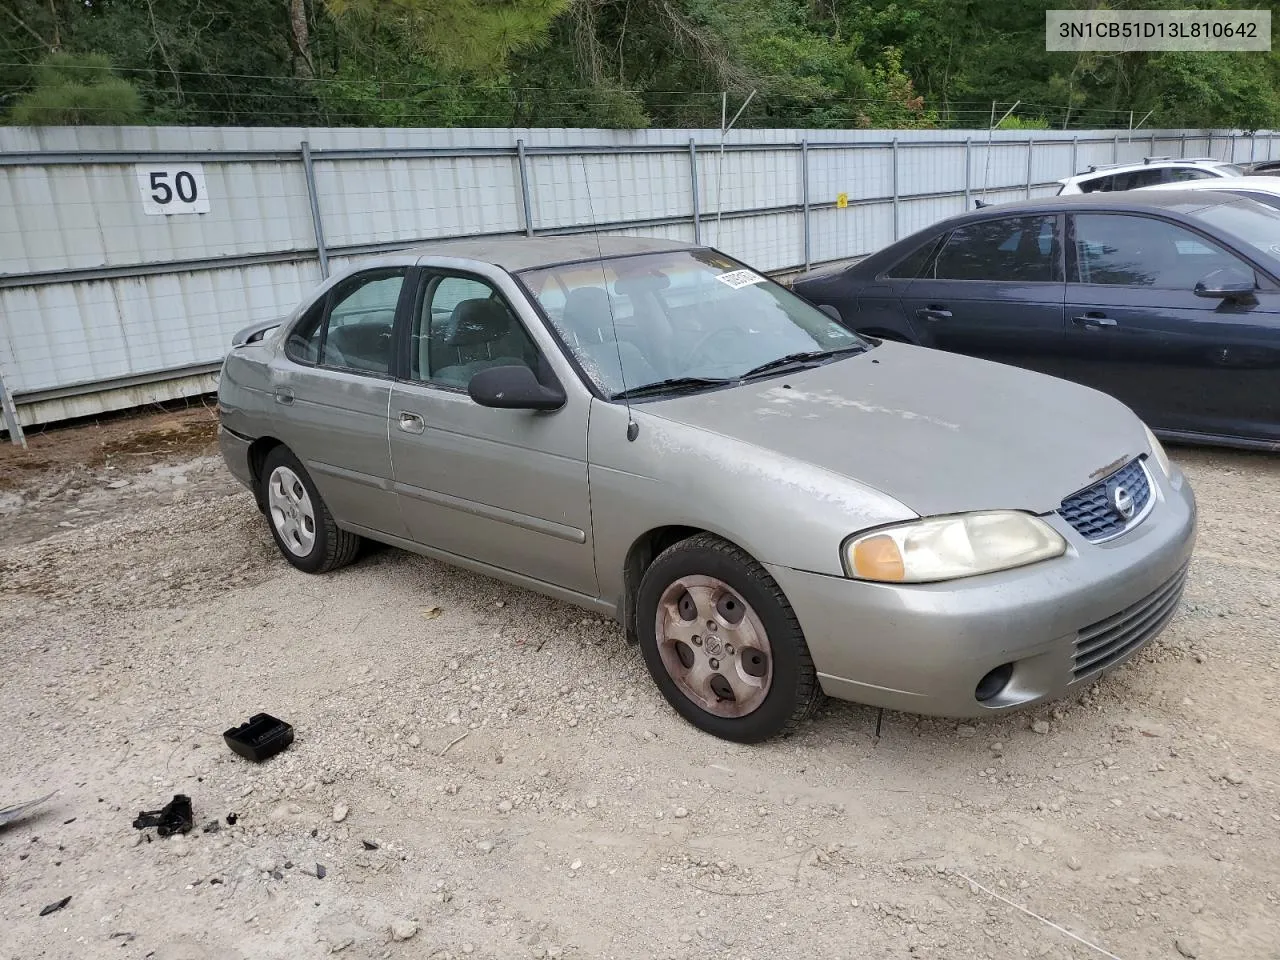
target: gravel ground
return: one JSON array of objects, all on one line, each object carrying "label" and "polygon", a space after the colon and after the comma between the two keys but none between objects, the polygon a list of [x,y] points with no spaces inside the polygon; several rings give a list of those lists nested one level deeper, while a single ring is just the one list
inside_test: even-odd
[{"label": "gravel ground", "polygon": [[[391,549],[372,549],[354,566],[323,578],[296,573],[277,555],[264,521],[210,450],[205,411],[117,423],[109,437],[85,427],[34,438],[31,452],[0,454],[0,658],[5,745],[0,751],[0,807],[56,790],[38,812],[0,831],[0,956],[261,960],[315,958],[756,958],[1280,958],[1280,772],[1275,605],[1280,604],[1280,458],[1175,449],[1201,497],[1202,533],[1183,609],[1163,638],[1080,700],[972,725],[890,714],[877,741],[873,710],[834,703],[790,740],[747,748],[700,735],[666,707],[616,626],[544,598]],[[293,723],[298,739],[288,751],[257,767],[226,750],[221,731],[264,709]],[[193,798],[197,828],[186,836],[149,840],[130,821],[181,792]]]}]

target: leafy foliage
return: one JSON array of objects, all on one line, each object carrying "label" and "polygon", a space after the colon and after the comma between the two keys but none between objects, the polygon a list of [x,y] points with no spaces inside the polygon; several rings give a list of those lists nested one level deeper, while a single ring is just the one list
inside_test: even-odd
[{"label": "leafy foliage", "polygon": [[[0,113],[11,122],[124,122],[248,125],[649,126],[717,127],[750,99],[737,125],[813,127],[987,127],[1015,104],[1007,129],[1151,126],[1271,127],[1280,123],[1280,53],[1048,53],[1044,44],[1045,4],[1022,0],[575,0],[0,0]],[[1108,0],[1113,7],[1182,8],[1186,0]],[[1201,0],[1197,6],[1230,8],[1235,0]],[[1093,7],[1097,0],[1063,0],[1061,6]]]},{"label": "leafy foliage", "polygon": [[133,85],[112,73],[110,61],[104,56],[95,54],[79,56],[63,53],[53,53],[36,68],[34,87],[17,101],[11,115],[16,124],[27,125],[127,124],[138,119],[142,113],[142,100]]}]

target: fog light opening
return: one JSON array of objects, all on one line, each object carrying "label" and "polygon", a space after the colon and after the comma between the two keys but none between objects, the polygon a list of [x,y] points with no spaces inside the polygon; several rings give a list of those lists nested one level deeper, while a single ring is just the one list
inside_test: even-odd
[{"label": "fog light opening", "polygon": [[999,695],[1007,686],[1012,676],[1013,670],[1013,663],[1006,663],[989,671],[978,683],[975,690],[975,698],[980,702],[986,702]]}]

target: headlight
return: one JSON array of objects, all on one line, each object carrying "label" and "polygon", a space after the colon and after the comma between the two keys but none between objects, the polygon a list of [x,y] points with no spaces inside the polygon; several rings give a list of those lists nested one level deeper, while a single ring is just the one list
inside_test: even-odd
[{"label": "headlight", "polygon": [[955,579],[1018,567],[1062,555],[1067,548],[1064,539],[1045,522],[1029,514],[1015,511],[989,511],[918,520],[856,536],[844,542],[843,559],[847,576],[881,582],[922,583]]},{"label": "headlight", "polygon": [[1144,429],[1148,443],[1155,461],[1157,462],[1163,474],[1167,477],[1171,476],[1171,467],[1166,453],[1161,443],[1148,427],[1144,423]]}]

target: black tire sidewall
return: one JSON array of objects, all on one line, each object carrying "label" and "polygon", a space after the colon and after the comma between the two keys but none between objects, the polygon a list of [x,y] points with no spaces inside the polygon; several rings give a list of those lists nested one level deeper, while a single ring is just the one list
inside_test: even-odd
[{"label": "black tire sidewall", "polygon": [[268,504],[268,488],[271,475],[276,468],[283,466],[292,470],[299,478],[308,493],[315,515],[315,540],[311,551],[304,557],[300,557],[292,552],[282,540],[268,506],[265,513],[272,536],[284,558],[300,571],[311,573],[318,572],[324,565],[328,553],[330,533],[332,526],[325,504],[309,474],[298,459],[285,447],[277,446],[268,453],[263,464],[261,479],[263,504]]},{"label": "black tire sidewall", "polygon": [[[778,602],[783,593],[763,569],[754,569],[723,549],[709,546],[682,547],[658,557],[646,571],[637,594],[637,630],[641,651],[653,680],[669,703],[694,726],[723,739],[752,744],[766,740],[786,730],[800,705],[804,642],[791,610]],[[764,627],[772,650],[773,674],[770,690],[760,707],[742,718],[725,718],[707,712],[681,692],[661,660],[654,628],[658,602],[667,587],[682,576],[713,576],[730,586],[751,606]]]}]

